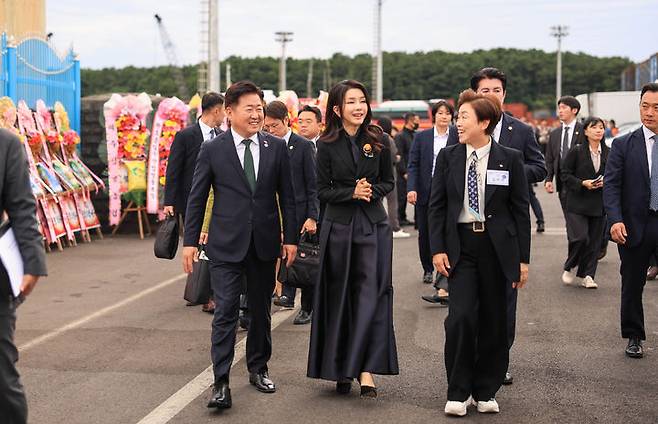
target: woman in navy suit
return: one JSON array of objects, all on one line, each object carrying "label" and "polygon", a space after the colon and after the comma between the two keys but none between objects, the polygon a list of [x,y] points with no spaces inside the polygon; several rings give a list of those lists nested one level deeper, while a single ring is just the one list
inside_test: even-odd
[{"label": "woman in navy suit", "polygon": [[371,124],[370,100],[364,85],[351,79],[339,83],[330,90],[327,106],[326,130],[317,143],[318,198],[326,205],[321,231],[321,251],[320,274],[315,298],[308,365],[308,376],[337,382],[336,390],[344,395],[351,391],[351,383],[354,378],[359,378],[362,397],[376,397],[377,393],[372,374],[390,375],[399,373],[392,312],[393,300],[392,275],[392,233],[382,201],[394,186],[390,151],[384,142],[381,129]]}]

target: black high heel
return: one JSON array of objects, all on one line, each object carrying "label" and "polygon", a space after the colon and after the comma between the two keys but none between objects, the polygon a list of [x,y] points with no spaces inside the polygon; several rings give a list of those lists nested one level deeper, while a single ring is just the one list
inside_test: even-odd
[{"label": "black high heel", "polygon": [[363,386],[362,384],[361,389],[361,397],[364,398],[377,398],[377,391],[376,387],[368,386]]},{"label": "black high heel", "polygon": [[341,379],[337,381],[336,386],[336,392],[339,394],[345,395],[351,393],[352,379]]}]

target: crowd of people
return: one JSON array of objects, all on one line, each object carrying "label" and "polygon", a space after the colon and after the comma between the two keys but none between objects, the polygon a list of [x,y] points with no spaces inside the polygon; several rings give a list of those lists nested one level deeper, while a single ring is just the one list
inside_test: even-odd
[{"label": "crowd of people", "polygon": [[[619,245],[622,282],[621,325],[627,357],[642,358],[645,337],[642,293],[651,259],[654,266],[658,243],[658,134],[658,84],[646,84],[639,97],[642,128],[617,139],[609,149],[603,141],[607,123],[594,116],[578,122],[579,104],[571,95],[557,100],[560,124],[548,134],[543,156],[535,129],[503,111],[508,77],[495,67],[476,71],[455,106],[444,100],[432,105],[433,128],[418,132],[418,117],[409,113],[401,130],[395,135],[390,120],[372,121],[371,100],[362,82],[343,80],[330,89],[325,113],[314,106],[303,107],[298,118],[299,133],[293,132],[286,105],[277,101],[265,104],[262,90],[250,81],[234,82],[224,94],[208,93],[202,99],[203,113],[198,121],[175,136],[167,171],[164,211],[184,219],[183,269],[191,273],[201,243],[210,259],[211,302],[203,307],[212,314],[211,343],[214,383],[208,408],[231,408],[230,374],[238,326],[247,329],[246,360],[250,382],[259,392],[272,393],[278,390],[267,368],[272,353],[271,304],[294,308],[295,287],[276,288],[277,267],[289,267],[295,262],[300,234],[319,234],[320,264],[314,288],[301,291],[301,307],[293,324],[311,324],[307,376],[334,382],[337,393],[348,394],[357,380],[362,398],[378,397],[375,375],[397,375],[399,371],[393,316],[393,238],[410,237],[401,227],[413,224],[418,228],[419,280],[435,289],[422,299],[448,307],[444,350],[447,379],[446,415],[464,416],[472,404],[481,413],[499,413],[496,394],[502,385],[513,383],[508,361],[514,341],[518,290],[527,284],[530,261],[532,186],[541,183],[549,194],[557,190],[566,220],[568,248],[561,281],[594,289],[597,261],[609,238]],[[2,411],[20,418],[26,406],[14,364],[13,321],[17,302],[9,292],[2,295],[0,373],[3,382]],[[15,230],[26,265],[25,296],[45,271],[33,216],[25,213],[32,206],[26,194],[0,205]],[[0,178],[10,172],[0,200],[15,198],[4,193],[29,193],[27,169],[0,158]],[[0,148],[16,149],[17,139],[1,131]],[[414,206],[414,222],[406,215],[408,203]],[[0,266],[0,282],[8,280],[4,267]],[[218,126],[226,120],[225,132]]]}]

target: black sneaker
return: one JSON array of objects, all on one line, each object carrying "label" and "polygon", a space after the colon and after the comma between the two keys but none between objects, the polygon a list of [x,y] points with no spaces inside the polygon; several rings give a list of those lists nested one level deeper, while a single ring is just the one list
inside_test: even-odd
[{"label": "black sneaker", "polygon": [[293,308],[294,306],[294,300],[289,298],[288,296],[283,295],[273,301],[274,305],[284,308]]},{"label": "black sneaker", "polygon": [[537,233],[541,233],[545,232],[545,224],[542,222],[538,222],[537,224],[536,231]]},{"label": "black sneaker", "polygon": [[423,275],[423,283],[426,284],[432,284],[433,282],[433,272],[429,271],[431,272],[425,272]]},{"label": "black sneaker", "polygon": [[312,318],[312,312],[310,313],[303,310],[300,310],[296,317],[294,319],[293,324],[296,325],[303,325],[308,324],[311,322]]}]

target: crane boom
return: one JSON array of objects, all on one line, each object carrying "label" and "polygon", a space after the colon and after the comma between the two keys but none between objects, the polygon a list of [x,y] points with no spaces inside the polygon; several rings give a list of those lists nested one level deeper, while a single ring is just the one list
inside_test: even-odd
[{"label": "crane boom", "polygon": [[173,77],[178,87],[179,96],[183,99],[188,99],[188,92],[183,73],[179,65],[175,47],[165,27],[161,17],[157,14],[154,15],[159,31],[161,40],[168,62],[172,67]]}]

